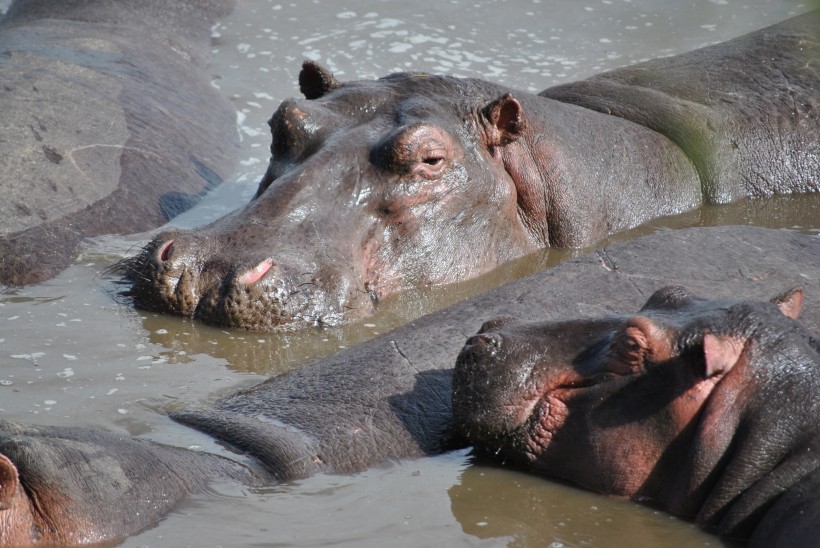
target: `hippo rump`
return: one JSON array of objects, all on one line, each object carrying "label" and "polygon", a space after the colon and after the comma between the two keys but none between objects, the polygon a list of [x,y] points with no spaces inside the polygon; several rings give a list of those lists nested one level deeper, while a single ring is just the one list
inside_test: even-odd
[{"label": "hippo rump", "polygon": [[603,493],[648,503],[679,516],[695,519],[698,524],[731,540],[747,540],[759,547],[815,545],[820,526],[820,342],[795,321],[802,306],[803,290],[795,289],[768,302],[699,299],[681,287],[666,287],[653,294],[637,314],[545,322],[516,322],[508,318],[490,321],[463,346],[453,376],[453,416],[459,430],[482,454]]},{"label": "hippo rump", "polygon": [[414,73],[393,74],[376,81],[340,82],[316,63],[305,62],[298,80],[305,99],[286,99],[271,119],[271,160],[254,199],[244,207],[196,231],[175,230],[159,234],[138,256],[124,264],[136,306],[193,317],[215,325],[266,330],[333,324],[370,315],[382,297],[408,288],[452,283],[481,274],[504,262],[547,246],[581,247],[655,217],[750,196],[820,190],[820,51],[816,39],[820,16],[814,12],[716,46],[609,72],[581,83],[559,86],[534,95],[484,81]]},{"label": "hippo rump", "polygon": [[204,193],[232,173],[239,152],[234,109],[211,85],[204,71],[210,52],[210,30],[215,21],[231,12],[235,0],[126,0],[115,2],[100,0],[15,0],[0,23],[0,229],[0,286],[37,283],[60,273],[76,256],[82,238],[110,233],[134,233],[157,227],[194,204]]},{"label": "hippo rump", "polygon": [[[810,303],[820,292],[820,239],[791,232],[745,227],[671,230],[600,250],[427,316],[374,340],[216,400],[209,407],[175,412],[171,418],[207,433],[238,453],[236,464],[203,452],[192,452],[91,430],[32,427],[0,423],[0,452],[8,458],[0,464],[0,543],[9,538],[22,543],[36,532],[45,541],[71,543],[86,538],[109,540],[133,533],[149,525],[177,501],[214,478],[230,478],[251,485],[263,482],[289,480],[320,472],[339,473],[358,471],[390,460],[431,455],[468,444],[456,431],[451,406],[452,370],[464,341],[486,320],[509,313],[526,320],[608,315],[639,307],[653,291],[667,283],[688,284],[693,290],[719,298],[760,299],[801,282]],[[814,332],[820,331],[820,306],[809,305],[801,316],[802,322]],[[135,514],[131,507],[131,498],[158,502],[157,511]],[[133,480],[140,469],[149,481],[137,486]],[[32,503],[39,509],[35,518],[29,514]],[[78,484],[85,477],[93,477],[95,482]]]}]

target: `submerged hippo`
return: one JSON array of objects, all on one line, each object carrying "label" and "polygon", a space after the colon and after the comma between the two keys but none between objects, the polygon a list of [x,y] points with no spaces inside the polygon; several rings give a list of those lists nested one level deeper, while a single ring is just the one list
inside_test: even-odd
[{"label": "submerged hippo", "polygon": [[212,87],[204,70],[210,53],[210,29],[216,20],[230,13],[236,0],[206,0],[194,3],[180,0],[16,0],[0,21],[0,281],[0,285],[34,284],[57,274],[72,262],[83,238],[111,233],[137,233],[160,225],[194,204],[206,191],[231,174],[238,156],[238,138],[234,108]]},{"label": "submerged hippo", "polygon": [[415,73],[392,74],[376,81],[339,82],[327,70],[310,61],[304,64],[298,81],[306,99],[286,99],[271,119],[271,161],[251,203],[201,229],[161,233],[125,267],[136,306],[198,318],[212,324],[263,330],[338,323],[371,314],[380,298],[410,287],[450,283],[476,276],[506,261],[541,248],[553,246],[581,247],[655,217],[681,212],[707,202],[725,202],[744,197],[820,190],[820,51],[816,39],[820,17],[815,12],[719,45],[614,71],[582,82],[555,87],[534,96],[485,81]]},{"label": "submerged hippo", "polygon": [[749,539],[754,546],[804,546],[816,543],[820,523],[820,343],[795,321],[802,306],[803,290],[793,290],[769,303],[697,299],[682,287],[668,287],[655,292],[636,315],[544,322],[490,321],[467,342],[458,359],[453,378],[453,415],[460,432],[485,455],[600,492],[645,502],[679,516],[695,519],[699,525],[731,539]]},{"label": "submerged hippo", "polygon": [[[525,319],[544,317],[555,320],[580,315],[612,313],[639,306],[652,291],[667,282],[682,283],[717,297],[742,296],[756,299],[801,281],[808,295],[820,295],[820,239],[785,231],[744,227],[674,230],[638,239],[579,258],[447,308],[366,343],[221,398],[207,408],[175,412],[171,418],[209,434],[237,453],[237,463],[202,452],[188,451],[92,430],[21,426],[0,421],[0,462],[0,531],[0,543],[42,540],[54,544],[78,543],[84,539],[110,540],[134,533],[150,525],[187,494],[200,489],[211,479],[229,478],[251,485],[321,473],[354,472],[390,460],[428,455],[467,445],[455,428],[450,398],[452,369],[464,340],[484,321],[505,313]],[[820,306],[811,306],[801,316],[805,326],[820,332]]]}]

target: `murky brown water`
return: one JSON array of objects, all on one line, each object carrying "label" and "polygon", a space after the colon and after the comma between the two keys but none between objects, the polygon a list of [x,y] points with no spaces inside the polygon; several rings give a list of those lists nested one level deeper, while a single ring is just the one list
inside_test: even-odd
[{"label": "murky brown water", "polygon": [[[806,2],[750,0],[651,1],[647,0],[543,0],[404,2],[398,0],[284,3],[264,0],[240,0],[237,12],[214,30],[213,81],[237,106],[244,153],[240,173],[173,224],[188,227],[206,222],[249,200],[267,161],[267,119],[282,99],[297,94],[296,77],[303,58],[317,59],[332,68],[340,79],[375,77],[396,70],[422,70],[488,78],[531,91],[646,58],[671,54],[732,37],[809,9]],[[481,279],[454,287],[401,296],[384,303],[378,315],[354,326],[295,334],[267,335],[217,329],[176,318],[135,311],[117,295],[116,281],[104,274],[105,267],[147,239],[148,235],[102,238],[88,243],[76,264],[51,282],[0,294],[0,407],[4,418],[46,424],[94,426],[182,446],[196,446],[225,454],[223,449],[206,437],[170,422],[161,411],[209,398],[377,335],[422,314],[562,260],[574,252],[549,250],[527,257]],[[351,476],[320,476],[255,492],[224,484],[191,499],[159,525],[126,541],[125,546],[310,546],[325,545],[356,546],[507,545],[511,546],[722,545],[688,524],[634,504],[603,498],[515,472],[471,465],[465,451],[434,458],[394,463]],[[612,241],[654,230],[709,224],[754,224],[820,233],[820,196],[803,196],[717,207],[657,221]]]}]

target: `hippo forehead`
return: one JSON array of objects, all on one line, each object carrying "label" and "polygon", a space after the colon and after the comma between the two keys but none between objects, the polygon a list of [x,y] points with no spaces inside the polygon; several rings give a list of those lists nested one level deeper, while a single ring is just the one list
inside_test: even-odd
[{"label": "hippo forehead", "polygon": [[473,108],[496,98],[506,91],[501,87],[482,81],[421,73],[395,73],[375,81],[354,81],[348,82],[324,96],[312,101],[336,112],[356,119],[361,123],[380,116],[389,116],[399,125],[412,121],[455,116],[460,119]]}]

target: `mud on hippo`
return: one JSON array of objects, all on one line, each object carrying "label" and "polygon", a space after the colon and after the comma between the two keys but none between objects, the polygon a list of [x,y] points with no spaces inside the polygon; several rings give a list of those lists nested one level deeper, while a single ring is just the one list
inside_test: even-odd
[{"label": "mud on hippo", "polygon": [[677,213],[707,203],[723,203],[742,197],[820,190],[820,50],[815,39],[820,17],[814,12],[722,44],[613,71],[577,83],[555,86],[535,96],[485,81],[415,73],[392,74],[376,81],[339,82],[329,71],[310,61],[304,64],[298,80],[305,99],[286,99],[271,119],[271,160],[252,202],[210,225],[193,231],[173,230],[157,236],[139,256],[124,265],[138,307],[194,317],[213,324],[262,330],[333,324],[370,315],[381,298],[407,288],[455,282],[481,274],[508,260],[547,246],[580,247],[658,216]]},{"label": "mud on hippo", "polygon": [[548,322],[516,322],[508,318],[488,321],[460,352],[453,379],[453,417],[462,435],[487,456],[596,491],[648,503],[687,519],[730,539],[750,539],[755,546],[797,546],[815,543],[820,532],[820,343],[794,321],[802,308],[802,290],[792,290],[770,303],[714,301],[694,297],[682,287],[667,287],[653,294],[637,315]]}]

